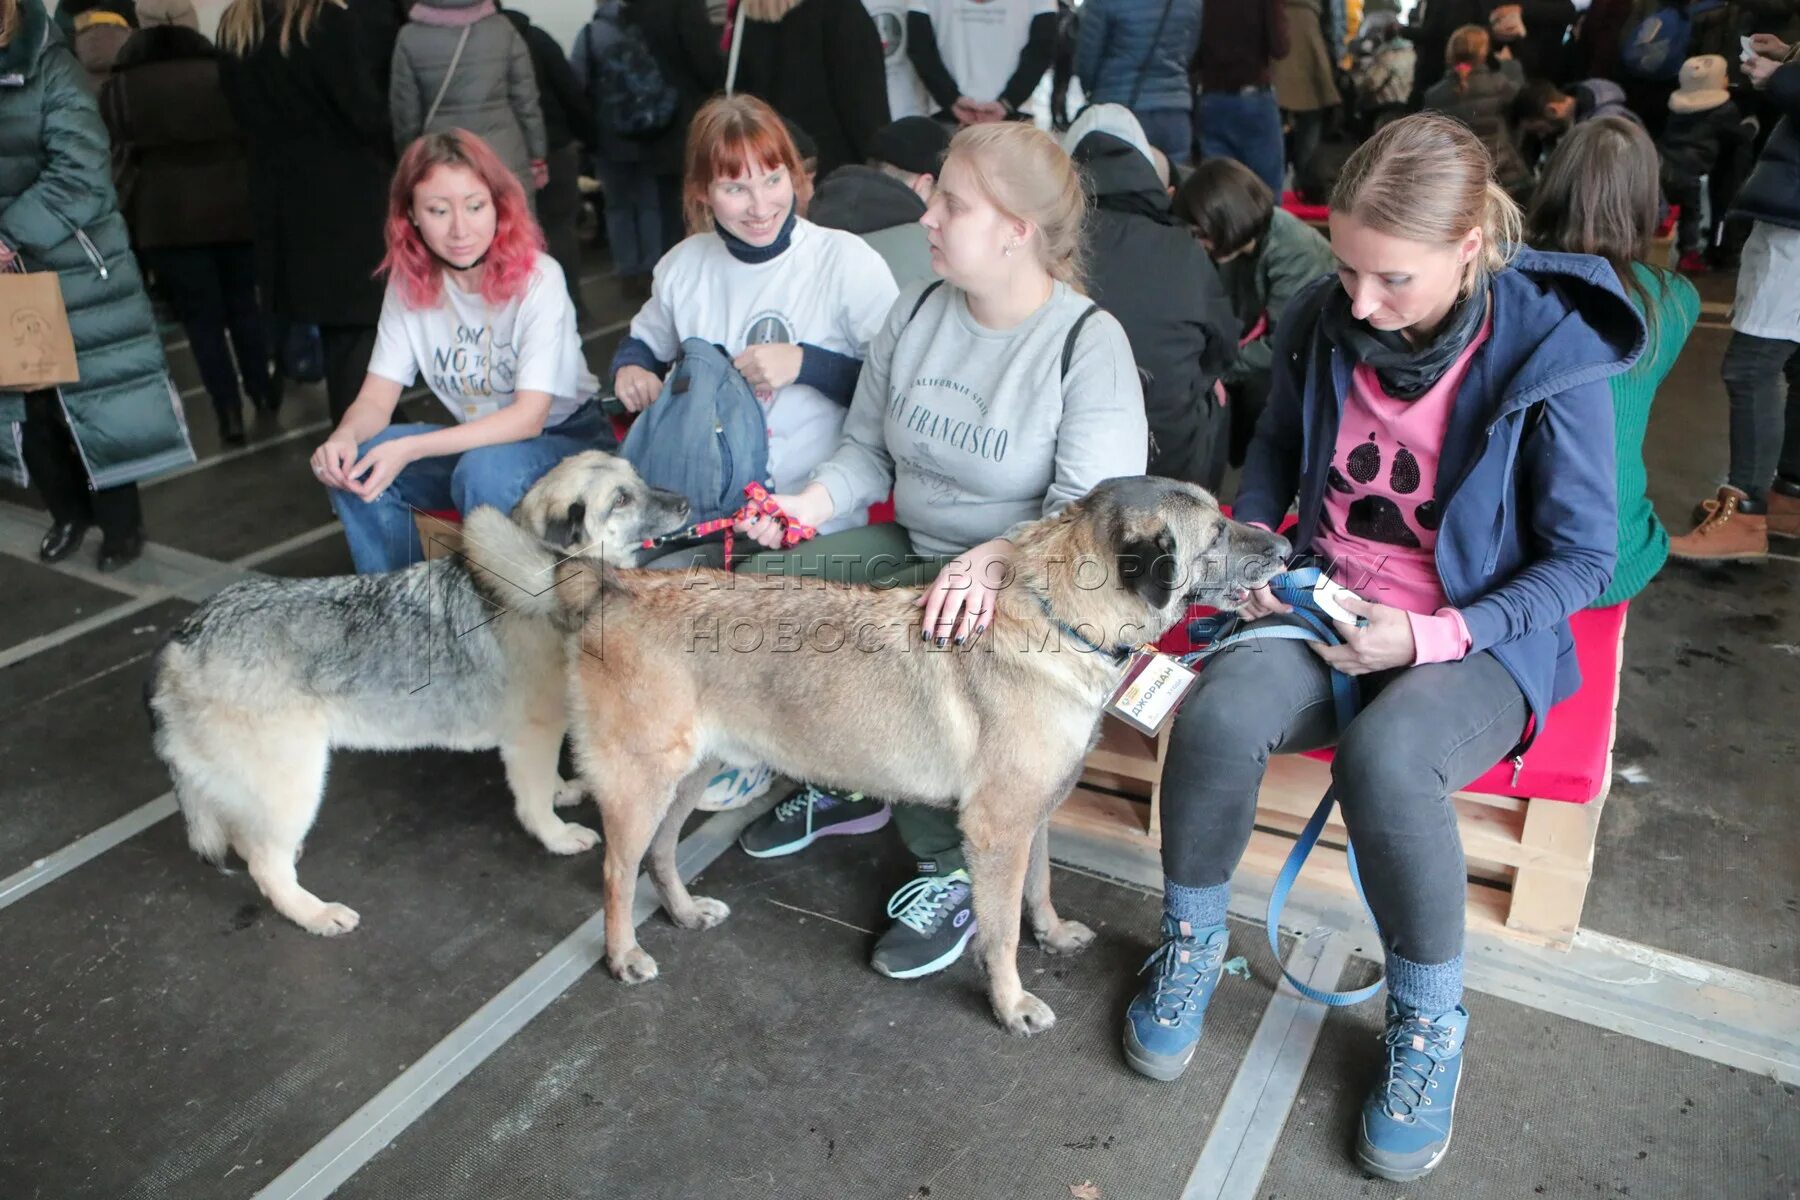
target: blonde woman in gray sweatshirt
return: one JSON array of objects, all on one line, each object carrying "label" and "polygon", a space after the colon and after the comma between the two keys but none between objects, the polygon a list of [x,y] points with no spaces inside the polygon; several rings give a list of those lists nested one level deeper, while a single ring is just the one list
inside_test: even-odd
[{"label": "blonde woman in gray sweatshirt", "polygon": [[[759,554],[745,569],[828,576],[853,582],[926,584],[924,635],[942,645],[979,635],[993,614],[995,580],[1004,578],[1013,547],[1005,535],[1018,524],[1053,514],[1106,478],[1145,472],[1149,433],[1137,369],[1123,328],[1082,293],[1081,241],[1085,204],[1076,170],[1053,138],[1025,123],[996,123],[968,127],[956,135],[923,219],[937,280],[904,290],[868,351],[838,448],[798,493],[774,497],[785,513],[812,527],[893,494],[896,522],[825,535],[784,554]],[[888,908],[895,921],[873,949],[873,968],[894,978],[914,978],[944,970],[962,954],[975,928],[960,834],[953,811],[886,806],[879,798],[836,794],[809,785],[747,828],[741,845],[758,858],[796,853],[821,836],[870,832],[893,820],[919,864],[918,876],[898,890]],[[764,546],[779,546],[779,532],[758,518],[738,529]]]}]

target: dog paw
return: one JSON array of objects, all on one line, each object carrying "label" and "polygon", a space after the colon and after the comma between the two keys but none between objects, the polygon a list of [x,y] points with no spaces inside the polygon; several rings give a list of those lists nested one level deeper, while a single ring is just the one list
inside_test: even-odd
[{"label": "dog paw", "polygon": [[1010,1004],[995,1003],[996,1015],[1009,1032],[1021,1036],[1030,1036],[1047,1031],[1055,1025],[1055,1014],[1049,1006],[1029,993],[1022,993],[1018,999]]},{"label": "dog paw", "polygon": [[571,855],[593,849],[600,841],[600,835],[590,828],[574,823],[564,823],[559,830],[541,839],[546,848],[553,853],[561,855]]},{"label": "dog paw", "polygon": [[356,928],[360,920],[359,913],[340,903],[329,903],[321,906],[318,912],[309,919],[299,922],[303,927],[315,934],[328,937],[348,933]]},{"label": "dog paw", "polygon": [[654,980],[658,975],[658,968],[654,959],[639,947],[633,947],[628,953],[618,959],[608,959],[609,971],[619,980],[627,984],[639,984]]},{"label": "dog paw", "polygon": [[684,929],[697,930],[711,929],[722,923],[730,914],[730,907],[724,902],[704,897],[692,897],[692,906],[690,911],[682,917],[672,917],[677,925]]},{"label": "dog paw", "polygon": [[581,803],[586,793],[584,783],[578,778],[570,780],[561,780],[554,794],[553,803],[555,807],[568,807]]},{"label": "dog paw", "polygon": [[1096,936],[1092,929],[1077,921],[1061,919],[1050,931],[1034,932],[1040,949],[1049,955],[1075,955],[1087,949]]}]

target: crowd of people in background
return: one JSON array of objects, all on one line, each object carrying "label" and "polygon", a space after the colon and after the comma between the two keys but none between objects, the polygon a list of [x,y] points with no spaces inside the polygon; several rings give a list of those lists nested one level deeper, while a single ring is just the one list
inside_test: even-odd
[{"label": "crowd of people in background", "polygon": [[[98,524],[103,571],[129,564],[144,547],[136,483],[194,457],[142,272],[184,328],[224,444],[246,441],[245,409],[276,413],[288,378],[321,377],[334,429],[311,456],[362,572],[394,570],[420,558],[413,508],[510,506],[564,455],[617,445],[579,336],[583,196],[597,202],[619,286],[640,305],[603,378],[635,422],[622,450],[653,481],[712,478],[720,514],[754,481],[820,538],[797,548],[762,516],[739,517],[737,533],[764,550],[727,564],[716,543],[669,546],[653,567],[707,566],[924,586],[922,635],[945,647],[981,637],[1017,525],[1059,511],[1105,477],[1153,472],[1206,486],[1271,528],[1299,501],[1295,547],[1387,564],[1382,594],[1353,596],[1362,623],[1326,656],[1295,642],[1215,660],[1175,723],[1164,793],[1164,941],[1126,1018],[1125,1057],[1143,1074],[1169,1080],[1190,1062],[1226,947],[1225,900],[1269,750],[1338,742],[1335,778],[1389,956],[1388,1060],[1360,1124],[1358,1159],[1390,1179],[1416,1178],[1443,1157],[1469,1015],[1461,1005],[1463,865],[1446,795],[1529,740],[1571,688],[1570,608],[1630,600],[1672,556],[1704,561],[1766,557],[1769,537],[1800,537],[1800,43],[1800,0],[1213,0],[601,0],[570,48],[492,0],[232,0],[210,41],[183,0],[0,0],[0,267],[59,273],[82,381],[0,399],[20,437],[0,440],[0,468],[37,486],[52,516],[41,558],[66,560]],[[871,962],[896,979],[943,971],[974,934],[968,871],[953,814],[807,786],[748,827],[743,848],[769,858],[895,822],[920,868],[896,895]],[[1642,448],[1655,397],[1699,316],[1694,275],[1738,272],[1722,377],[1730,400],[1727,480],[1672,539],[1650,506]],[[769,786],[769,772],[732,769],[709,783],[707,807],[740,805]],[[1332,672],[1365,679],[1356,723],[1329,727]],[[1291,606],[1266,588],[1238,599],[1245,617],[1279,623]],[[436,421],[411,420],[399,400],[416,383],[443,406]]]}]

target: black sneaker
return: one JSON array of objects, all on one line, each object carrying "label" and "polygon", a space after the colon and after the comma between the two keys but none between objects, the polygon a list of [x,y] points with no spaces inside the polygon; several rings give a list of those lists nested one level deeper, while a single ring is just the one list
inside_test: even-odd
[{"label": "black sneaker", "polygon": [[886,911],[895,921],[876,943],[870,959],[873,969],[893,979],[913,979],[945,970],[960,958],[975,930],[970,878],[965,869],[939,875],[935,863],[921,863],[919,876],[900,888],[890,900]]},{"label": "black sneaker", "polygon": [[738,841],[746,853],[756,858],[774,858],[799,852],[822,836],[868,834],[882,828],[891,820],[891,809],[881,801],[863,797],[860,793],[838,794],[808,785],[747,826]]}]

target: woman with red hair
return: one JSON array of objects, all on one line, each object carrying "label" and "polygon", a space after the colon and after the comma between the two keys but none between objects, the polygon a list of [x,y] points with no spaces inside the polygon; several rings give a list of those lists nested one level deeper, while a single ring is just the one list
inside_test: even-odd
[{"label": "woman with red hair", "polygon": [[[655,401],[683,340],[696,337],[723,348],[760,398],[767,414],[769,476],[775,489],[800,484],[835,448],[869,341],[880,328],[899,290],[883,258],[855,234],[815,225],[801,217],[812,188],[782,117],[761,100],[741,95],[713,99],[698,112],[690,128],[682,207],[690,235],[657,262],[651,292],[612,361],[616,394],[628,409],[638,412]],[[863,524],[867,509],[841,515],[829,528]],[[721,561],[713,544],[711,566]]]},{"label": "woman with red hair", "polygon": [[[683,341],[695,337],[722,348],[762,402],[768,438],[766,486],[772,491],[796,491],[836,448],[870,342],[880,330],[899,291],[884,259],[857,235],[812,224],[801,216],[812,188],[787,126],[765,101],[742,95],[712,99],[699,111],[690,127],[683,199],[689,236],[663,257],[654,270],[651,294],[612,361],[616,395],[634,412],[656,402]],[[769,786],[771,774],[765,768],[752,772],[726,771],[712,781],[702,805],[708,808],[735,807]],[[646,565],[663,568],[724,564],[719,544],[681,547]],[[821,523],[825,533],[867,524],[867,508],[857,505]],[[652,447],[657,454],[680,455],[682,446]]]},{"label": "woman with red hair", "polygon": [[[484,503],[509,512],[535,481],[568,454],[617,444],[594,397],[599,386],[585,366],[574,312],[559,265],[547,253],[519,181],[482,139],[462,129],[420,137],[403,155],[392,183],[386,227],[386,291],[370,368],[355,401],[311,460],[315,475],[329,488],[359,574],[399,569],[422,559],[412,508],[469,510]],[[399,395],[420,375],[456,421],[452,426],[390,423]]]}]

